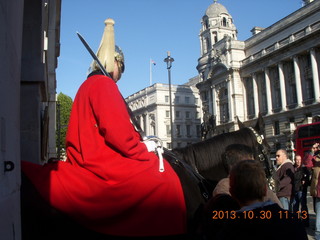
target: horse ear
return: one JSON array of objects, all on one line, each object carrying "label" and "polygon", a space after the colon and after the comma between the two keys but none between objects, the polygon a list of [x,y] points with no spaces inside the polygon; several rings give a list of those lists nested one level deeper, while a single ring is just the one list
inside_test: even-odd
[{"label": "horse ear", "polygon": [[239,128],[240,129],[245,128],[245,126],[240,120],[238,116],[236,116],[237,121]]},{"label": "horse ear", "polygon": [[264,132],[265,128],[265,124],[261,113],[259,113],[258,116],[255,128],[258,132]]}]

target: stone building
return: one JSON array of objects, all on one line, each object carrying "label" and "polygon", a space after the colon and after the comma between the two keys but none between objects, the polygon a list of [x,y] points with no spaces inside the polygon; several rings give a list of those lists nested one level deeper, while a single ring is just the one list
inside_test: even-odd
[{"label": "stone building", "polygon": [[310,122],[312,117],[320,114],[319,79],[320,47],[320,0],[305,1],[304,6],[265,29],[258,27],[252,29],[253,36],[244,41],[237,40],[237,31],[232,17],[224,6],[216,1],[208,7],[202,19],[202,27],[200,31],[201,55],[199,59],[197,68],[201,79],[197,85],[204,105],[208,106],[210,113],[216,117],[216,134],[237,130],[236,115],[247,125],[252,125],[259,113],[263,114],[266,127],[266,133],[268,141],[272,148],[273,152],[280,148],[285,148],[290,151],[294,148],[293,143],[293,132],[297,125]]},{"label": "stone building", "polygon": [[56,77],[55,72],[60,49],[60,22],[61,0],[18,0],[14,1],[0,0],[0,50],[1,62],[0,72],[1,76],[0,83],[0,185],[1,192],[0,197],[0,239],[21,239],[20,204],[20,186],[21,180],[20,163],[21,159],[40,163],[46,161],[51,157],[56,157],[55,140],[55,105]]},{"label": "stone building", "polygon": [[165,147],[170,149],[173,147],[183,147],[189,144],[197,142],[200,140],[200,119],[202,113],[198,90],[195,86],[198,78],[194,78],[184,85],[171,85],[172,103],[172,115],[173,137],[172,135],[173,146],[171,143],[171,127],[169,93],[169,85],[167,84],[156,83],[127,97],[126,100],[134,115],[138,120],[142,128],[147,136],[156,136],[161,139]]}]

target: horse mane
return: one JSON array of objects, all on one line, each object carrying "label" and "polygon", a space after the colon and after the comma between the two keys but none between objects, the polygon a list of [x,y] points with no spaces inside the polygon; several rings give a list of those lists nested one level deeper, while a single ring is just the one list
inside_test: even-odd
[{"label": "horse mane", "polygon": [[[177,148],[173,149],[173,152],[179,155],[189,164],[200,172],[207,169],[214,167],[220,164],[222,164],[221,159],[226,147],[231,144],[238,143],[244,144],[252,147],[254,143],[250,134],[252,135],[251,130],[247,128],[239,129],[241,130],[220,134],[200,142],[192,144],[182,148]],[[210,159],[210,161],[207,160]]]}]

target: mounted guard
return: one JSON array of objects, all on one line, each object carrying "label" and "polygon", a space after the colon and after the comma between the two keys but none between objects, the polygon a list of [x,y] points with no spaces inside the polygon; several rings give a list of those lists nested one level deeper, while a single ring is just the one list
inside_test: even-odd
[{"label": "mounted guard", "polygon": [[[91,72],[78,90],[72,108],[66,139],[66,146],[67,158],[66,162],[59,161],[42,165],[22,161],[22,171],[35,187],[47,204],[69,217],[88,230],[105,235],[135,237],[152,237],[187,234],[187,213],[183,189],[178,176],[166,159],[159,159],[160,155],[156,155],[157,145],[154,141],[144,140],[139,132],[132,123],[130,116],[130,112],[116,84],[124,70],[124,56],[120,48],[115,45],[114,34],[114,23],[113,19],[106,19],[105,24],[105,30],[97,53],[97,57],[102,67],[94,60],[90,67]],[[106,69],[107,75],[102,69]]]}]

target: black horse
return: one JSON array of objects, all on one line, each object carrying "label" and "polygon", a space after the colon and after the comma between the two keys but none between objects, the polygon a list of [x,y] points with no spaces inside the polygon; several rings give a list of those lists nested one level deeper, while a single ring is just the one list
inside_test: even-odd
[{"label": "black horse", "polygon": [[[231,144],[238,143],[245,144],[252,147],[257,160],[261,161],[264,165],[268,176],[270,176],[271,170],[270,163],[268,157],[269,146],[264,137],[264,122],[260,114],[255,127],[245,127],[239,119],[238,122],[240,130],[222,134],[200,142],[181,148],[173,149],[172,151],[166,150],[164,156],[171,164],[180,178],[184,192],[187,206],[188,224],[189,233],[182,238],[187,239],[194,239],[194,233],[201,217],[201,208],[210,197],[213,189],[217,182],[221,179],[227,177],[227,173],[222,162],[222,155],[226,147]],[[58,239],[91,239],[95,240],[116,239],[125,239],[122,237],[118,237],[102,235],[85,229],[54,209],[50,208],[42,199],[27,179],[22,175],[22,189],[21,191],[23,239],[45,239],[49,240]],[[169,236],[165,237],[145,238],[148,239],[172,239],[181,238],[181,236]]]},{"label": "black horse", "polygon": [[227,146],[234,144],[240,143],[251,147],[255,157],[255,159],[261,161],[266,171],[266,176],[270,179],[272,175],[272,169],[270,159],[269,160],[270,147],[267,142],[265,136],[265,126],[262,115],[260,114],[254,127],[247,127],[238,119],[239,130],[218,135],[197,143],[189,145],[183,148],[176,148],[171,151],[180,159],[190,165],[195,172],[202,176],[209,185],[211,191],[217,183],[220,180],[228,175],[222,161],[222,156]]}]

